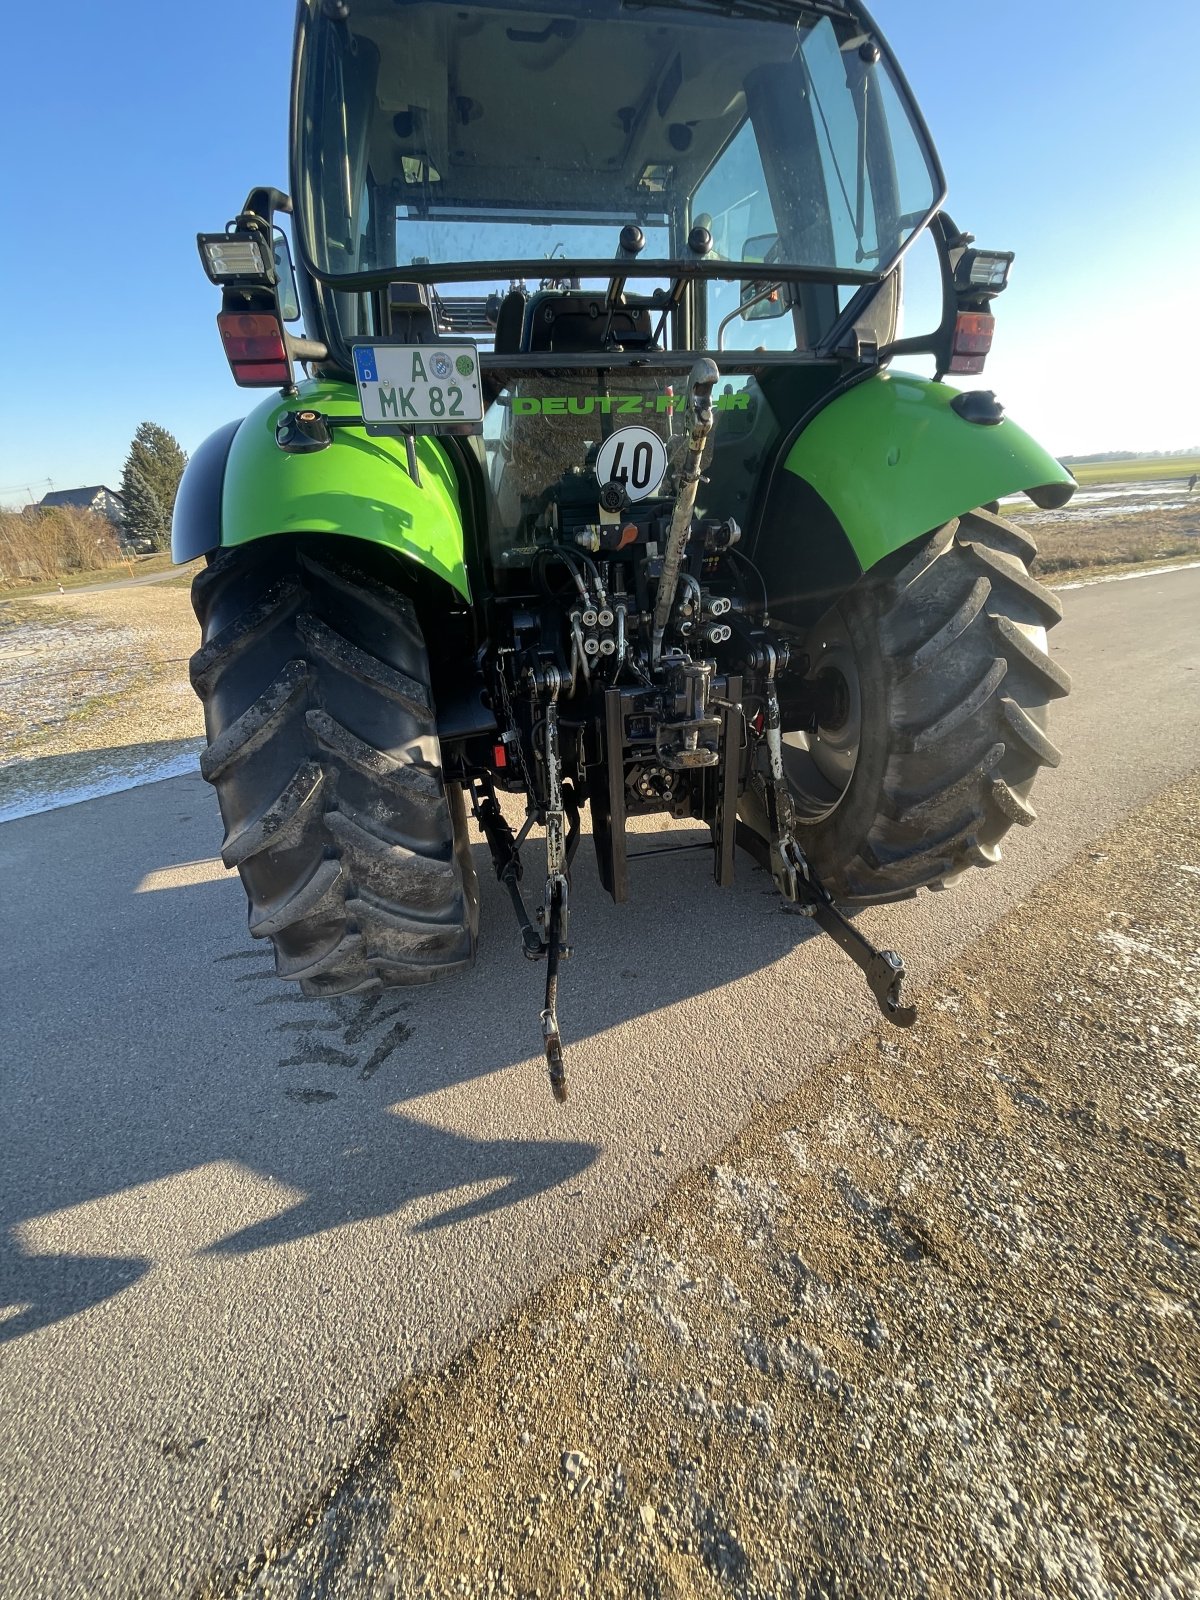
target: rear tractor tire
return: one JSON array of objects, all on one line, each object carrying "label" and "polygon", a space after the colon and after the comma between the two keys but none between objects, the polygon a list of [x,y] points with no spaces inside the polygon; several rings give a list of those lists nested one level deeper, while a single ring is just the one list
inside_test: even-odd
[{"label": "rear tractor tire", "polygon": [[191,661],[191,680],[204,705],[209,746],[200,759],[202,775],[215,786],[226,830],[221,859],[239,871],[248,898],[250,934],[272,941],[277,973],[314,996],[433,981],[471,967],[477,939],[478,901],[461,790],[443,781],[427,653],[412,603],[390,583],[401,571],[385,552],[281,536],[218,554],[194,581],[191,599],[202,629],[202,645]]},{"label": "rear tractor tire", "polygon": [[[813,678],[827,677],[831,720],[811,733],[784,733],[784,764],[799,820],[798,841],[827,888],[839,901],[864,903],[905,899],[922,887],[944,888],[971,866],[989,866],[1000,858],[999,842],[1012,826],[1036,820],[1028,796],[1039,768],[1058,765],[1059,753],[1047,735],[1047,703],[1069,693],[1069,677],[1048,655],[1047,629],[1062,617],[1059,599],[1029,575],[1037,545],[1019,527],[985,509],[951,521],[906,549],[883,573],[869,573],[814,627],[805,642]],[[760,836],[766,824],[753,793],[743,800],[743,819]]]}]

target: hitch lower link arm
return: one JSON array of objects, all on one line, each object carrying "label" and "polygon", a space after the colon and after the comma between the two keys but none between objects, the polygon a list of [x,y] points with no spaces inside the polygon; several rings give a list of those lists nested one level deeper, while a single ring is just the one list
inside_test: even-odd
[{"label": "hitch lower link arm", "polygon": [[812,898],[806,913],[860,968],[884,1018],[898,1027],[908,1028],[914,1024],[917,1014],[915,1006],[902,1004],[901,993],[906,971],[903,957],[893,950],[879,950],[845,917],[802,856],[802,872]]},{"label": "hitch lower link arm", "polygon": [[916,1020],[916,1007],[902,1004],[901,995],[906,969],[902,955],[892,950],[878,950],[839,909],[809,863],[794,835],[794,811],[783,768],[781,718],[775,683],[776,653],[769,648],[766,678],[766,720],[764,734],[771,769],[766,798],[772,836],[771,864],[777,885],[786,899],[798,905],[860,967],[883,1017],[896,1026],[910,1028]]}]

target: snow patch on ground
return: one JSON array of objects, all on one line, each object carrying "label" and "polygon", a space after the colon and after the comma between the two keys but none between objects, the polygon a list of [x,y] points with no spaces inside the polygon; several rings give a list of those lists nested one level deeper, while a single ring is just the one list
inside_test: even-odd
[{"label": "snow patch on ground", "polygon": [[1146,940],[1138,939],[1112,929],[1099,930],[1096,936],[1097,942],[1109,945],[1128,958],[1136,954],[1158,959],[1170,966],[1176,967],[1180,964],[1174,956]]}]

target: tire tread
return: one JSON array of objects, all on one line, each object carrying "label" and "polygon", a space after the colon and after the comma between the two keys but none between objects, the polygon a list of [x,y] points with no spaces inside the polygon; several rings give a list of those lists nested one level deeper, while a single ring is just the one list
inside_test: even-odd
[{"label": "tire tread", "polygon": [[858,648],[874,652],[884,730],[886,749],[856,793],[857,766],[846,795],[830,813],[804,825],[800,841],[829,890],[841,900],[866,904],[908,898],[920,887],[942,887],[972,866],[989,866],[999,859],[1001,838],[1014,826],[1028,826],[1037,818],[1027,794],[1039,769],[1057,766],[1061,755],[1045,731],[1046,705],[1070,692],[1070,676],[1048,655],[1044,631],[1061,618],[1061,604],[1027,571],[1037,546],[1019,527],[989,511],[974,511],[952,520],[915,543],[907,559],[889,576],[865,577],[841,604],[843,623],[854,628]]},{"label": "tire tread", "polygon": [[216,787],[227,829],[221,859],[240,871],[247,894],[250,933],[274,945],[277,972],[311,996],[357,993],[386,984],[422,983],[463,971],[474,963],[477,928],[477,893],[464,812],[441,775],[427,655],[412,601],[387,581],[393,574],[377,551],[282,536],[220,554],[196,578],[191,592],[203,639],[191,662],[192,683],[204,704],[209,737],[201,772]]}]

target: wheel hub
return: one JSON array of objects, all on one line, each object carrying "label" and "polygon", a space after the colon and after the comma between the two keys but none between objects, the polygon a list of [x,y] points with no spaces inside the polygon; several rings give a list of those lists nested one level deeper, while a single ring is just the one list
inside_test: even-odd
[{"label": "wheel hub", "polygon": [[852,700],[850,687],[838,666],[830,664],[822,667],[813,683],[813,700],[814,726],[830,734],[844,728],[852,714]]},{"label": "wheel hub", "polygon": [[860,684],[854,648],[841,616],[834,611],[816,631],[809,647],[814,666],[805,685],[807,725],[783,735],[783,762],[799,818],[814,823],[834,811],[849,786],[858,758],[862,724]]}]

